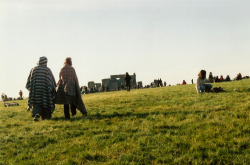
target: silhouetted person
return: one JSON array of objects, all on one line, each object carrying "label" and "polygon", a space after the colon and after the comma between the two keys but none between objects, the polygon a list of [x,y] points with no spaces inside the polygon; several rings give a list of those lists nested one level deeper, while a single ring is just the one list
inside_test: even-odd
[{"label": "silhouetted person", "polygon": [[211,71],[209,74],[209,79],[213,79],[213,76]]},{"label": "silhouetted person", "polygon": [[242,80],[242,76],[240,72],[239,74],[237,74],[236,80]]},{"label": "silhouetted person", "polygon": [[228,74],[225,80],[226,81],[231,81],[231,80]]},{"label": "silhouetted person", "polygon": [[128,91],[130,91],[130,83],[131,77],[128,73],[127,71],[124,77],[125,82],[127,90]]},{"label": "silhouetted person", "polygon": [[160,77],[159,84],[160,85],[158,86],[163,87],[162,81]]},{"label": "silhouetted person", "polygon": [[215,82],[220,82],[220,80],[217,75],[214,81]]},{"label": "silhouetted person", "polygon": [[220,79],[220,81],[223,82],[224,80],[223,76],[221,74]]},{"label": "silhouetted person", "polygon": [[186,85],[186,81],[184,80],[183,79],[182,85]]},{"label": "silhouetted person", "polygon": [[193,83],[193,78],[191,81],[192,85]]}]

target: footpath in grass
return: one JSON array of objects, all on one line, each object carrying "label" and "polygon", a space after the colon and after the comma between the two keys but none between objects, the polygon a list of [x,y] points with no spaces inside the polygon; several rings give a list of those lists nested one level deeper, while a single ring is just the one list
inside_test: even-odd
[{"label": "footpath in grass", "polygon": [[57,105],[51,120],[41,120],[35,123],[30,113],[26,111],[27,105],[27,100],[17,101],[21,106],[11,107],[4,107],[2,102],[0,102],[0,164],[250,164],[249,159],[249,142],[250,128],[249,116],[250,102],[250,80],[243,80],[241,81],[236,81],[212,84],[216,87],[222,87],[228,92],[220,93],[207,93],[198,95],[195,90],[195,85],[175,86],[135,90],[130,92],[122,91],[90,94],[82,96],[88,111],[88,116],[84,117],[79,113],[69,121],[64,119],[63,109],[63,105]]}]

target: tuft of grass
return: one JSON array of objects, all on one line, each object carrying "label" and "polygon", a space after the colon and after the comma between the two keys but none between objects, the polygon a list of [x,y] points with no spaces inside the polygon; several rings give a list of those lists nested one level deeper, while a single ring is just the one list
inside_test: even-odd
[{"label": "tuft of grass", "polygon": [[227,91],[223,93],[205,93],[200,95],[196,94],[195,85],[176,86],[157,88],[134,90],[130,92],[122,91],[90,94],[82,96],[88,111],[88,117],[83,117],[78,110],[78,114],[69,121],[64,119],[63,109],[63,105],[57,105],[51,120],[46,120],[34,122],[30,112],[26,112],[27,104],[27,100],[17,101],[20,105],[15,107],[4,107],[0,101],[0,164],[249,164],[249,140],[250,134],[249,123],[250,97],[249,92],[250,84],[250,80],[244,80],[212,84],[216,87],[222,87]]}]

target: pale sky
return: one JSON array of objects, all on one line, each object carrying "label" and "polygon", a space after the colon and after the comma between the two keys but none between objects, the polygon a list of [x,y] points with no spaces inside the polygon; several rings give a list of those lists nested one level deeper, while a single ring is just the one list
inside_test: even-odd
[{"label": "pale sky", "polygon": [[240,71],[243,76],[250,75],[250,0],[244,0],[0,0],[0,9],[0,92],[12,97],[18,97],[19,90],[24,91],[24,97],[29,96],[25,86],[31,68],[35,67],[39,57],[44,56],[48,57],[48,66],[52,71],[57,82],[58,76],[66,57],[71,57],[81,86],[86,85],[88,81],[94,81],[99,84],[103,78],[108,78],[113,74],[136,73],[138,81],[142,81],[144,85],[150,84],[154,79],[161,78],[169,84],[174,85],[185,80],[190,84],[192,77],[196,82],[197,74],[202,68],[209,72],[213,72],[214,76],[229,75],[233,79]]}]

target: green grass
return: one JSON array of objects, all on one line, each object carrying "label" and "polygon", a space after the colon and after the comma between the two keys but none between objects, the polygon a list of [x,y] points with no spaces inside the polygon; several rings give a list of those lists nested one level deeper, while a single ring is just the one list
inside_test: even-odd
[{"label": "green grass", "polygon": [[149,89],[133,90],[130,92],[123,91],[91,94],[82,96],[88,111],[88,116],[83,118],[79,111],[77,115],[69,121],[64,119],[63,109],[63,105],[57,105],[51,120],[47,120],[34,122],[30,112],[26,112],[27,100],[19,101],[20,106],[12,107],[4,107],[2,101],[0,107],[0,164],[250,164],[249,159],[250,145],[249,147],[250,124],[249,120],[250,98],[250,80],[244,80],[231,82],[212,84],[216,87],[221,86],[228,92],[220,93],[208,93],[197,95],[194,85],[176,86]]}]

